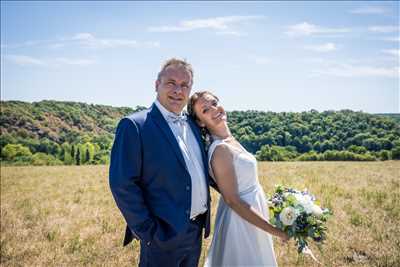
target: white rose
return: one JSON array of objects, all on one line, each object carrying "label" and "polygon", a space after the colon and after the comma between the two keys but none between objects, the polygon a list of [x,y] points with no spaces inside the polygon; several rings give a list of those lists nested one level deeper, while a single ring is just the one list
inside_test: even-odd
[{"label": "white rose", "polygon": [[309,214],[313,213],[313,209],[314,207],[313,203],[307,202],[303,204],[303,206],[307,214]]},{"label": "white rose", "polygon": [[310,196],[306,195],[296,194],[295,197],[299,204],[303,207],[306,212],[306,213],[310,214],[313,213],[313,208],[314,204]]},{"label": "white rose", "polygon": [[292,225],[296,219],[298,215],[297,214],[296,210],[292,207],[287,207],[283,209],[279,215],[280,220],[281,220],[284,225]]},{"label": "white rose", "polygon": [[317,205],[313,205],[312,209],[312,213],[316,216],[318,217],[322,215],[323,213],[322,209],[318,206]]},{"label": "white rose", "polygon": [[302,202],[306,201],[305,196],[299,193],[294,193],[296,194],[293,194],[296,199],[298,202]]}]

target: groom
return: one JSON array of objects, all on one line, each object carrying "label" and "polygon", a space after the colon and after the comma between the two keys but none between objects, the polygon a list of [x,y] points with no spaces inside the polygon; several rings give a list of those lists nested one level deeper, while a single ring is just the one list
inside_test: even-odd
[{"label": "groom", "polygon": [[173,58],[166,61],[158,75],[155,86],[157,97],[154,103],[149,109],[135,113],[124,118],[119,122],[116,132],[115,140],[112,148],[109,179],[112,194],[127,223],[124,245],[128,244],[133,238],[140,239],[140,266],[197,266],[201,251],[202,237],[202,229],[205,228],[204,237],[208,237],[210,230],[210,197],[207,158],[201,140],[200,132],[196,124],[182,112],[188,101],[193,82],[193,71],[191,65],[183,60]]}]

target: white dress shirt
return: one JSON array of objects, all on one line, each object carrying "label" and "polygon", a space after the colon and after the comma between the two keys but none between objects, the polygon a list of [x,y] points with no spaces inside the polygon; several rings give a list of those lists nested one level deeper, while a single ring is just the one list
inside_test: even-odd
[{"label": "white dress shirt", "polygon": [[172,117],[176,117],[177,115],[169,111],[156,99],[155,104],[167,122],[176,139],[181,151],[191,178],[191,185],[186,185],[186,190],[191,190],[191,203],[190,218],[194,218],[198,215],[207,211],[207,186],[201,152],[199,145],[187,121],[170,119]]}]

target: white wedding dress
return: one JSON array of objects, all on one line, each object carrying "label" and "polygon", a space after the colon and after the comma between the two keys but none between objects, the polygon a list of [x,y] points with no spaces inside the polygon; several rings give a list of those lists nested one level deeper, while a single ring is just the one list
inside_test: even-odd
[{"label": "white wedding dress", "polygon": [[[212,241],[205,263],[205,267],[230,266],[263,266],[268,267],[277,265],[275,254],[273,248],[273,244],[271,235],[248,222],[237,214],[226,204],[221,196],[220,198],[215,221],[215,227]],[[268,209],[265,194],[258,181],[257,164],[255,157],[244,149],[240,149],[222,140],[216,139],[210,146],[208,154],[209,163],[216,147],[222,144],[228,145],[234,155],[233,162],[237,180],[240,198],[247,203],[261,215],[268,220]],[[212,171],[210,163],[210,175],[214,177]]]}]

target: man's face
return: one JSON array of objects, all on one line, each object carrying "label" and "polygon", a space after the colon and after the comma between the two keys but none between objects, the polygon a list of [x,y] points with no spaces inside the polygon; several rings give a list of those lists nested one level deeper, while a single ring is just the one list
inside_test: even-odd
[{"label": "man's face", "polygon": [[160,79],[156,80],[156,86],[157,98],[160,103],[169,111],[177,114],[181,113],[188,101],[192,85],[192,78],[190,73],[185,68],[178,66],[173,65],[166,68],[161,75]]}]

